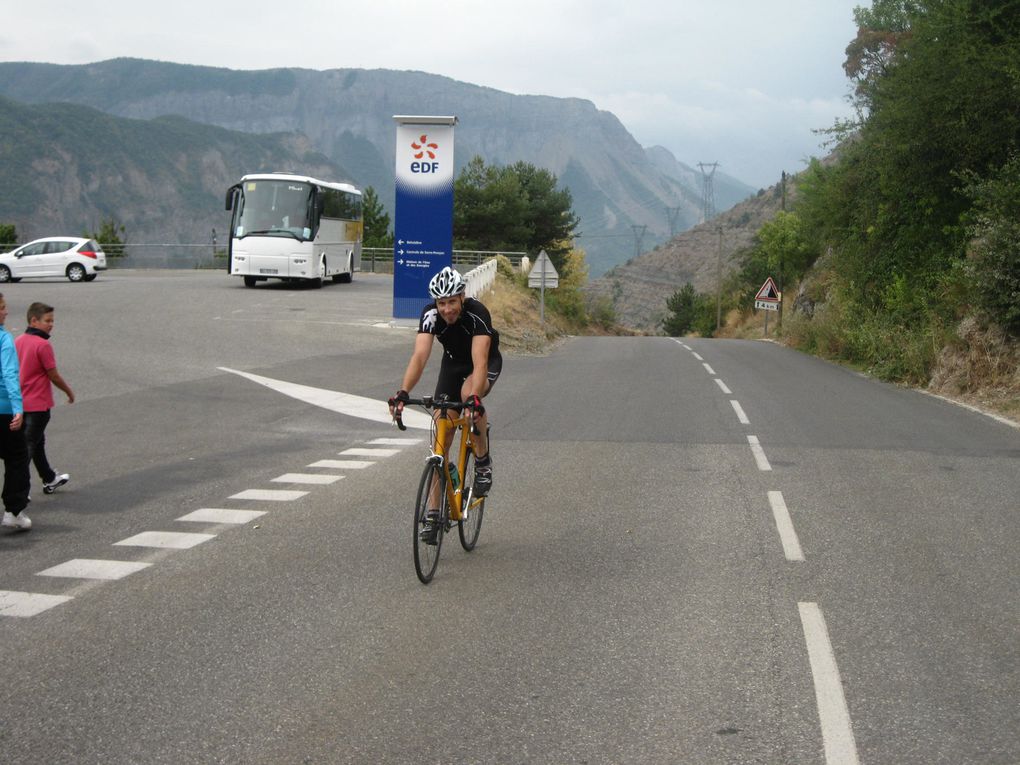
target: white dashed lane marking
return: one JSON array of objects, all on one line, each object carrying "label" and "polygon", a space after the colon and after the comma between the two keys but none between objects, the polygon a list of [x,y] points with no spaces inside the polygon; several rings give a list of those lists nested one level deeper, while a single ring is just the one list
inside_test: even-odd
[{"label": "white dashed lane marking", "polygon": [[266,501],[281,501],[283,502],[296,500],[307,495],[308,491],[290,490],[267,490],[251,489],[240,492],[229,497],[229,499]]},{"label": "white dashed lane marking", "polygon": [[711,366],[707,363],[703,363],[702,365],[705,369],[710,375],[715,375],[715,372]]},{"label": "white dashed lane marking", "polygon": [[805,559],[786,504],[782,493],[778,491],[768,491],[768,498],[787,560],[794,561],[804,561]]},{"label": "white dashed lane marking", "polygon": [[30,617],[73,599],[69,596],[53,595],[0,590],[0,615],[15,617]]},{"label": "white dashed lane marking", "polygon": [[103,580],[116,580],[120,579],[149,567],[151,563],[109,560],[89,559],[74,559],[37,573],[42,576]]},{"label": "white dashed lane marking", "polygon": [[212,534],[173,532],[163,532],[147,531],[113,544],[117,546],[131,546],[157,548],[182,549],[188,549],[216,537]]},{"label": "white dashed lane marking", "polygon": [[693,357],[699,361],[704,361],[703,357],[701,356],[697,353],[692,351]]},{"label": "white dashed lane marking", "polygon": [[273,482],[318,485],[328,485],[342,479],[343,475],[310,474],[302,473],[288,473],[271,480]]},{"label": "white dashed lane marking", "polygon": [[[37,573],[47,577],[111,581],[120,579],[149,567],[151,563],[81,558],[68,561]],[[363,411],[355,411],[365,405],[378,411],[380,403],[366,399],[271,380],[239,372],[235,373],[301,400],[336,411],[357,416],[367,416]],[[408,446],[422,443],[423,439],[413,437],[372,439],[367,447],[351,447],[337,456],[373,459],[323,459],[310,464],[308,468],[360,470],[376,464],[376,459],[394,456]],[[72,599],[68,596],[0,590],[0,616],[29,617]],[[168,550],[185,550],[215,538],[216,534],[146,531],[113,544],[117,546],[154,548]],[[266,511],[229,508],[200,508],[175,519],[182,522],[213,524],[243,525],[265,515]],[[292,502],[308,495],[308,491],[292,490],[248,489],[232,495],[228,499],[274,502]],[[344,475],[317,473],[287,473],[271,480],[277,483],[329,485],[343,479]],[[418,428],[431,428],[432,417],[409,411],[405,416],[405,423],[410,418]],[[373,412],[367,419],[383,420],[380,412]]]},{"label": "white dashed lane marking", "polygon": [[733,408],[741,424],[749,424],[749,420],[747,416],[741,406],[738,400],[730,400],[731,405]]},{"label": "white dashed lane marking", "polygon": [[748,435],[747,439],[759,470],[764,471],[771,471],[772,469],[760,444],[757,436]]},{"label": "white dashed lane marking", "polygon": [[814,684],[827,765],[859,765],[857,749],[840,676],[823,615],[816,602],[800,602],[798,606],[803,627]]},{"label": "white dashed lane marking", "polygon": [[241,525],[256,519],[266,514],[266,511],[260,511],[220,508],[201,508],[176,519],[177,521],[221,524],[230,524]]},{"label": "white dashed lane marking", "polygon": [[722,380],[718,378],[715,378],[715,381],[722,391],[724,393],[728,395],[732,395],[732,391],[728,388]]},{"label": "white dashed lane marking", "polygon": [[334,460],[329,459],[318,461],[307,466],[310,468],[348,469],[361,470],[376,464],[374,461],[356,460]]},{"label": "white dashed lane marking", "polygon": [[383,457],[388,457],[396,455],[401,451],[400,449],[374,448],[364,448],[357,447],[347,449],[339,453],[339,456]]}]

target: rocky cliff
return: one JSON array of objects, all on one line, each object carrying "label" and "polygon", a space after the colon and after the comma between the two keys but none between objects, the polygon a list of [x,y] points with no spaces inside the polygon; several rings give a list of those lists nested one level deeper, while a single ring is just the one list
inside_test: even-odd
[{"label": "rocky cliff", "polygon": [[[277,69],[251,72],[138,60],[119,59],[75,67],[28,63],[0,63],[0,95],[31,103],[59,101],[88,105],[117,116],[146,120],[171,114],[196,122],[251,134],[286,132],[306,136],[310,148],[347,169],[349,179],[362,186],[374,185],[385,205],[393,201],[394,114],[454,114],[461,120],[456,132],[458,166],[479,154],[489,165],[525,161],[553,171],[572,192],[575,210],[581,218],[579,243],[587,252],[591,275],[599,275],[635,253],[635,226],[645,226],[644,248],[669,238],[671,219],[675,231],[687,229],[701,218],[701,176],[660,147],[645,151],[614,116],[586,100],[515,95],[422,72],[348,69],[324,70]],[[754,190],[723,174],[715,175],[716,207],[724,210]],[[303,164],[286,168],[311,173]]]},{"label": "rocky cliff", "polygon": [[589,296],[607,298],[612,302],[618,321],[623,325],[653,333],[661,332],[661,323],[666,313],[666,300],[686,283],[692,283],[698,292],[715,294],[720,276],[738,267],[742,251],[753,245],[757,230],[781,209],[781,191],[778,184],[736,205],[705,224],[700,224],[680,234],[649,252],[633,258],[590,282],[587,289]]},{"label": "rocky cliff", "polygon": [[219,229],[221,238],[229,228],[229,213],[224,210],[225,190],[245,172],[262,169],[299,166],[316,175],[335,176],[348,172],[313,149],[307,138],[293,133],[253,135],[190,122],[177,117],[143,120],[116,118],[91,108],[69,104],[30,105],[0,98],[0,221],[15,224],[21,241],[52,235],[74,235],[97,230],[103,219],[112,218],[125,226],[129,242],[166,243],[211,243],[212,228]]}]

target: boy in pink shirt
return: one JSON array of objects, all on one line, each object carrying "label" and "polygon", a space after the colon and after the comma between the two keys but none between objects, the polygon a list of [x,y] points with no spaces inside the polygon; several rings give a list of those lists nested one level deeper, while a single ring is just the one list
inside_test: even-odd
[{"label": "boy in pink shirt", "polygon": [[75,399],[73,391],[57,370],[54,352],[49,340],[54,324],[54,307],[36,301],[29,306],[27,313],[28,329],[14,341],[19,361],[24,413],[25,436],[29,454],[43,482],[43,492],[50,495],[59,487],[67,483],[70,478],[69,474],[59,474],[49,465],[45,451],[45,431],[54,402],[51,385],[55,385],[65,393],[69,403],[74,403]]}]

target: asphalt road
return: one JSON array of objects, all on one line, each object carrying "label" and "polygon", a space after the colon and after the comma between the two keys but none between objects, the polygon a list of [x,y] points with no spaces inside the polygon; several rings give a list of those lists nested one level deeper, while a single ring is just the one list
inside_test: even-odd
[{"label": "asphalt road", "polygon": [[[380,401],[396,388],[410,349],[412,330],[390,327],[390,277],[367,275],[317,291],[270,284],[247,290],[221,273],[114,272],[82,286],[55,281],[5,285],[11,328],[20,331],[28,302],[41,299],[57,306],[54,340],[59,367],[79,399],[56,407],[47,435],[51,461],[73,479],[53,496],[34,490],[31,532],[0,531],[0,637],[8,659],[0,672],[0,761],[15,763],[924,763],[1017,763],[1020,759],[1019,430],[934,398],[881,383],[770,343],[656,338],[572,338],[544,357],[509,356],[491,398],[495,479],[479,546],[469,555],[450,537],[432,585],[420,585],[412,566],[410,511],[425,446],[373,441],[426,436],[307,403],[271,386],[278,381]],[[190,548],[135,546],[154,532],[201,535],[158,539]],[[245,492],[306,492],[292,499]],[[263,384],[221,369],[258,374]]]}]

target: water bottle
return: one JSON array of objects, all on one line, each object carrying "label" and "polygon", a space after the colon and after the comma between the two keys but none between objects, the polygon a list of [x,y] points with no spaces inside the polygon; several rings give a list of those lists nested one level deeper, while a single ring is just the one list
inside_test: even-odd
[{"label": "water bottle", "polygon": [[458,470],[456,464],[450,462],[449,466],[449,470],[452,483],[453,490],[456,491],[459,487],[460,483]]}]

